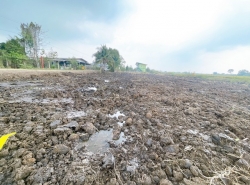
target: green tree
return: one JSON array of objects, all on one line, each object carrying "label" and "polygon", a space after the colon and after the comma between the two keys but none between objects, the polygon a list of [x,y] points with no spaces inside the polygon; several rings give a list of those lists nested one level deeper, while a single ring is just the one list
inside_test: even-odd
[{"label": "green tree", "polygon": [[71,69],[72,68],[76,70],[78,69],[79,65],[76,59],[73,57],[70,61],[71,65]]},{"label": "green tree", "polygon": [[244,69],[242,71],[241,69],[238,73],[238,76],[250,76],[250,72],[248,70]]},{"label": "green tree", "polygon": [[100,66],[101,71],[104,71],[106,67],[106,65],[113,59],[110,56],[109,50],[106,45],[102,45],[102,46],[97,48],[97,52],[93,54],[93,57],[95,57],[94,63],[97,64],[101,65]]},{"label": "green tree", "polygon": [[5,43],[4,44],[2,43],[0,47],[0,54],[3,65],[4,65],[7,67],[9,67],[9,65],[13,68],[19,68],[23,65],[24,65],[27,58],[26,56],[24,47],[20,44],[20,39],[16,38],[12,38]]},{"label": "green tree", "polygon": [[122,68],[120,67],[124,67],[125,62],[123,58],[120,54],[118,50],[117,49],[107,48],[107,46],[105,45],[101,45],[103,46],[97,48],[97,52],[92,55],[95,57],[94,63],[97,64],[99,64],[102,71],[104,71],[107,66],[109,70],[113,72],[116,70]]},{"label": "green tree", "polygon": [[109,48],[109,53],[112,59],[112,60],[109,61],[108,65],[110,70],[113,72],[116,70],[119,70],[124,66],[125,62],[123,58],[119,53],[120,52],[116,49]]},{"label": "green tree", "polygon": [[135,69],[131,66],[126,66],[126,71],[135,71]]}]

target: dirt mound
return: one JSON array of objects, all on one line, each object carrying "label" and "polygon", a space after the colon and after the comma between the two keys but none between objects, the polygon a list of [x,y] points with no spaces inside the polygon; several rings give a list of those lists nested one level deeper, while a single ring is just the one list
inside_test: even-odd
[{"label": "dirt mound", "polygon": [[190,78],[186,79],[181,77],[151,75],[147,74],[110,73],[102,74],[98,73],[80,74],[67,72],[47,75],[27,76],[22,79],[9,77],[1,78],[0,87],[0,135],[16,131],[16,135],[11,137],[0,153],[0,184],[15,184],[19,185],[30,184],[65,184],[69,184],[146,185],[156,184],[165,185],[224,184],[250,184],[250,143],[249,139],[250,125],[250,89],[249,85],[224,82],[216,82]]}]

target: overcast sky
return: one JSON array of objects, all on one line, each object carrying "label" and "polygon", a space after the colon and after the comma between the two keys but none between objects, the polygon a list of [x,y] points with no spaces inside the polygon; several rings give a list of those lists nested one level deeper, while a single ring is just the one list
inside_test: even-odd
[{"label": "overcast sky", "polygon": [[209,73],[215,72],[226,73],[229,68],[233,68],[236,74],[240,69],[246,69],[250,71],[250,0],[118,0],[39,0],[0,0],[0,42],[4,42],[14,36],[20,34],[20,23],[28,23],[32,21],[42,26],[44,43],[44,47],[48,52],[51,48],[59,53],[59,57],[80,57],[90,62],[94,60],[92,56],[98,46],[105,44],[109,47],[118,49],[128,65],[135,66],[136,62],[146,63],[151,68],[163,71]]}]

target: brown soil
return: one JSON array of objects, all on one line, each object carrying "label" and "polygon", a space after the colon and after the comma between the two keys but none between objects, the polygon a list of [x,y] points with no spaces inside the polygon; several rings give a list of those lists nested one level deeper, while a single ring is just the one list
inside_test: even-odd
[{"label": "brown soil", "polygon": [[[32,71],[0,70],[0,135],[16,131],[16,135],[10,138],[0,153],[0,183],[5,185],[14,184],[19,185],[30,184],[34,185],[43,184],[49,185],[60,184],[64,185],[99,184],[116,185],[120,184],[133,185],[149,185],[153,184],[170,185],[221,184],[225,185],[236,184],[250,184],[250,86],[245,84],[203,80],[192,77],[188,78],[145,74],[117,73],[106,73],[79,71]],[[119,116],[110,116],[120,111]],[[104,144],[102,148],[98,148],[100,144]],[[114,134],[110,138],[108,134]]]}]

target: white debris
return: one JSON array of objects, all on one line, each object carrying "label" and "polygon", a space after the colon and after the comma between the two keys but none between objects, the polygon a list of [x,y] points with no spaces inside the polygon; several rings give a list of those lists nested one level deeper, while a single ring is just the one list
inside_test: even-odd
[{"label": "white debris", "polygon": [[189,133],[195,135],[196,135],[200,132],[197,130],[192,130],[190,129],[186,131]]},{"label": "white debris", "polygon": [[204,140],[210,142],[212,141],[210,136],[200,133],[199,134],[202,138]]},{"label": "white debris", "polygon": [[83,111],[77,111],[73,112],[69,112],[67,115],[67,118],[72,118],[85,116],[87,114]]},{"label": "white debris", "polygon": [[190,145],[189,145],[185,147],[184,150],[185,152],[188,151],[192,150],[194,148]]},{"label": "white debris", "polygon": [[236,141],[234,139],[225,134],[221,133],[219,133],[219,137],[230,140],[231,141]]}]

